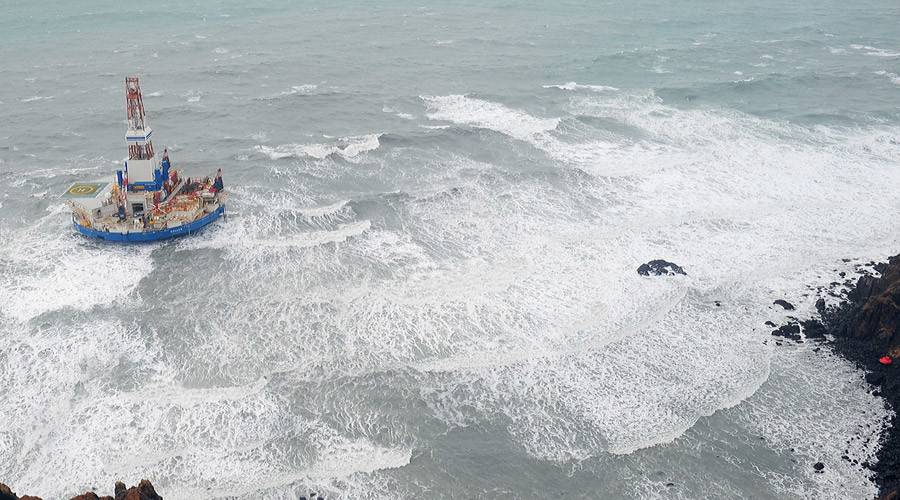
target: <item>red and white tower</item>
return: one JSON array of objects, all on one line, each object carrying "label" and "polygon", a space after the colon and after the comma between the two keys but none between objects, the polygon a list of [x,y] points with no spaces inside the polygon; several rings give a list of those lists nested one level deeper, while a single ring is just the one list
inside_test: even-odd
[{"label": "red and white tower", "polygon": [[159,189],[157,185],[161,182],[161,178],[151,139],[152,131],[147,122],[139,84],[139,79],[135,77],[126,77],[126,111],[128,126],[125,136],[126,144],[128,145],[129,159],[125,163],[129,189],[133,191]]}]

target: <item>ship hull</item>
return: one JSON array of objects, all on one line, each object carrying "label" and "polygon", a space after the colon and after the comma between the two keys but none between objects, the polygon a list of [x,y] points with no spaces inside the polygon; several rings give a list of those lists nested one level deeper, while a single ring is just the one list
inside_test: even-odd
[{"label": "ship hull", "polygon": [[127,232],[117,232],[96,230],[89,227],[84,227],[73,220],[73,225],[78,232],[86,236],[110,241],[127,242],[145,242],[163,240],[192,233],[200,229],[214,221],[225,212],[225,205],[220,205],[217,209],[200,218],[177,227],[160,229],[146,230],[138,230]]}]

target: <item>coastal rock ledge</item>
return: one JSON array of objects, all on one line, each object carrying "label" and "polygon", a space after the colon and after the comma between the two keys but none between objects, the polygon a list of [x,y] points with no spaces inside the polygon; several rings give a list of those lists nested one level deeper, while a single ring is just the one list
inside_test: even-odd
[{"label": "coastal rock ledge", "polygon": [[[156,492],[149,480],[143,478],[138,485],[127,489],[125,484],[121,482],[115,482],[115,496],[99,496],[93,492],[88,492],[71,498],[70,500],[164,500]],[[19,498],[7,485],[0,483],[0,500],[41,500],[40,497],[26,495]]]},{"label": "coastal rock ledge", "polygon": [[867,372],[866,380],[873,386],[873,392],[880,394],[895,412],[881,436],[882,445],[877,454],[877,463],[870,465],[881,499],[900,500],[900,395],[900,254],[873,268],[882,275],[863,274],[846,295],[847,300],[825,309],[824,304],[817,304],[825,328],[833,337],[830,343],[833,350]]}]

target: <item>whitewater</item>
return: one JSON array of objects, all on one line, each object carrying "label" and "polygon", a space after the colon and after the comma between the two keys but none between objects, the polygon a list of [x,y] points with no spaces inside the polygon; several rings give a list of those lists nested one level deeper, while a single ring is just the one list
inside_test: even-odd
[{"label": "whitewater", "polygon": [[[823,286],[900,250],[900,9],[887,2],[697,6],[689,2],[516,2],[298,4],[271,0],[253,4],[205,1],[189,6],[74,1],[52,8],[0,0],[0,400],[0,480],[18,492],[56,499],[147,477],[165,499],[295,499],[313,492],[332,498],[678,498],[869,498],[876,492],[866,469],[840,457],[874,461],[877,428],[890,413],[854,367],[807,344],[776,346],[765,323],[810,316]],[[76,234],[60,194],[75,180],[109,178],[124,159],[124,77],[139,76],[157,150],[167,147],[174,166],[202,176],[222,169],[229,196],[228,215],[196,236],[132,246],[93,241]],[[635,269],[656,258],[683,266],[687,276],[643,277]],[[787,299],[795,312],[772,304]]]}]

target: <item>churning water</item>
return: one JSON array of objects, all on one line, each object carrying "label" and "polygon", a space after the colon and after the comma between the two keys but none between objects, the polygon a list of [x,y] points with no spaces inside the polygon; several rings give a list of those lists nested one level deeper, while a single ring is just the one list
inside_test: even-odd
[{"label": "churning water", "polygon": [[[868,460],[879,444],[871,432],[887,414],[881,399],[868,394],[860,372],[808,344],[775,347],[763,322],[785,320],[772,300],[785,297],[808,316],[817,298],[814,289],[857,264],[895,253],[900,245],[900,9],[892,2],[625,2],[383,2],[379,4],[206,1],[192,7],[164,3],[70,2],[52,6],[9,0],[0,2],[0,467],[0,478],[18,492],[57,498],[148,477],[166,499],[295,498],[314,492],[337,498],[702,498],[864,498],[875,493],[864,469],[839,457]],[[128,246],[96,242],[75,234],[60,194],[73,181],[110,177],[124,159],[124,76],[139,76],[157,151],[167,146],[174,165],[192,175],[211,175],[221,166],[230,195],[229,216],[198,235],[162,243]],[[656,257],[683,265],[689,276],[646,278],[634,270]]]}]

